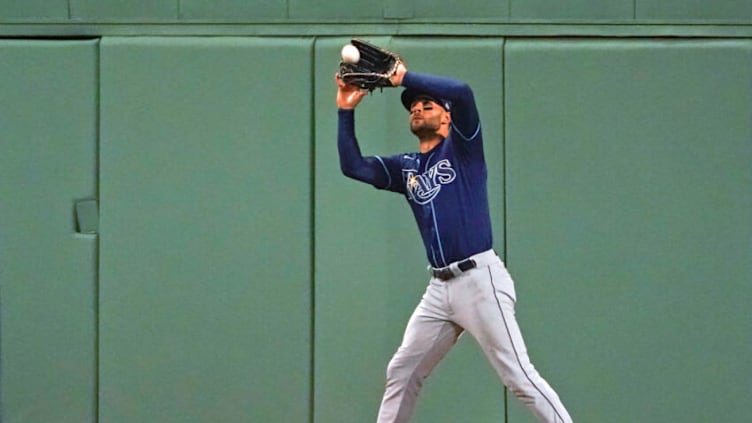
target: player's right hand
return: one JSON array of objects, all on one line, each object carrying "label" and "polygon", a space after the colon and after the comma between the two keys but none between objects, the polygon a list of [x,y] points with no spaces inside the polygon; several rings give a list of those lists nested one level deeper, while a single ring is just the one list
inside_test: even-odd
[{"label": "player's right hand", "polygon": [[335,79],[338,89],[336,99],[337,107],[341,109],[354,109],[368,92],[367,90],[361,90],[358,86],[347,84],[339,78],[339,75],[335,73]]},{"label": "player's right hand", "polygon": [[397,67],[394,73],[390,79],[391,84],[396,87],[401,85],[403,79],[407,69],[403,62],[398,62]]}]

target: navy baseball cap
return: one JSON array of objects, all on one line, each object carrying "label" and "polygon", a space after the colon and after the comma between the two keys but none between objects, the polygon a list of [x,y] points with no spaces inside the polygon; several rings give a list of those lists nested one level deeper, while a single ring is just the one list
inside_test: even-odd
[{"label": "navy baseball cap", "polygon": [[441,106],[447,111],[451,111],[451,103],[447,100],[430,95],[430,94],[413,89],[407,88],[401,93],[401,100],[404,107],[409,111],[412,104],[417,100],[421,100],[421,99],[433,101]]}]

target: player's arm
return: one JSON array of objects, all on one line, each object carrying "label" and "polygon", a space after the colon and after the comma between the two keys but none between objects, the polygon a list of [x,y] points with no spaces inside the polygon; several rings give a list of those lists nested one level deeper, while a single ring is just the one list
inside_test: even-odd
[{"label": "player's arm", "polygon": [[364,182],[368,183],[378,188],[385,189],[389,188],[391,184],[391,177],[383,160],[376,156],[370,157],[363,157],[360,150],[354,131],[354,109],[338,109],[338,148],[341,170],[345,176]]},{"label": "player's arm", "polygon": [[462,81],[446,77],[409,71],[405,69],[402,75],[393,81],[405,86],[429,93],[434,96],[449,100],[452,104],[452,126],[465,140],[472,140],[477,136],[480,130],[479,115],[472,90],[468,84]]},{"label": "player's arm", "polygon": [[355,109],[367,92],[355,86],[346,84],[338,78],[334,77],[338,88],[336,101],[338,108],[338,148],[341,170],[345,176],[367,183],[382,189],[389,188],[392,179],[383,161],[377,157],[363,157],[360,150],[355,133]]}]

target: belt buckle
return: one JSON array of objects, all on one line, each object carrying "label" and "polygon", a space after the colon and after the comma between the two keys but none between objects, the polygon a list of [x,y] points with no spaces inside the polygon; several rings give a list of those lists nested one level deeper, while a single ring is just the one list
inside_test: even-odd
[{"label": "belt buckle", "polygon": [[464,272],[477,267],[477,264],[475,260],[471,259],[466,259],[458,264],[458,268],[463,272]]},{"label": "belt buckle", "polygon": [[445,281],[452,279],[460,274],[465,272],[476,267],[477,265],[476,261],[472,259],[467,259],[458,263],[457,268],[459,273],[455,274],[455,273],[451,267],[446,267],[438,269],[432,267],[432,275],[440,280]]}]

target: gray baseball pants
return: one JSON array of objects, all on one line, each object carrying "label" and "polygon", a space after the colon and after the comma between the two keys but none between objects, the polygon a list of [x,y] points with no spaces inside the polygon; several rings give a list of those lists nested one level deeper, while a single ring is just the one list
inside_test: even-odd
[{"label": "gray baseball pants", "polygon": [[572,423],[571,418],[556,393],[539,374],[530,361],[515,315],[516,294],[513,281],[503,263],[492,249],[472,257],[478,266],[467,271],[447,281],[431,278],[424,295],[408,322],[401,345],[388,364],[386,387],[376,423],[406,423],[411,417],[417,397],[425,379],[456,342],[464,330],[468,331],[477,341],[504,384],[533,412],[540,422],[553,423]]}]

